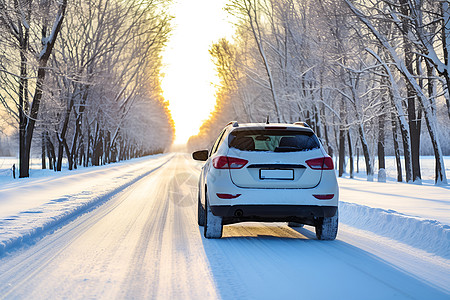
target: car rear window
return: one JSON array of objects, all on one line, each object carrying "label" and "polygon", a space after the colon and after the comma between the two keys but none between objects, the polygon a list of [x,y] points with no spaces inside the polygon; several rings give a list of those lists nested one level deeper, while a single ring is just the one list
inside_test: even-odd
[{"label": "car rear window", "polygon": [[231,132],[229,140],[229,147],[244,151],[259,151],[282,152],[287,152],[306,151],[319,148],[319,142],[314,133],[310,132],[286,130],[236,130]]}]

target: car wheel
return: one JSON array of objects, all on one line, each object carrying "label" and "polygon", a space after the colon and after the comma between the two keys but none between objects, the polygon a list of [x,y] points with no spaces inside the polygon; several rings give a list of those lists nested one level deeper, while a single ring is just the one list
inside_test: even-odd
[{"label": "car wheel", "polygon": [[338,229],[338,212],[337,210],[335,215],[331,217],[327,217],[321,218],[317,220],[317,224],[315,225],[316,233],[316,237],[320,240],[333,240],[336,238]]},{"label": "car wheel", "polygon": [[205,224],[205,210],[202,205],[200,197],[200,191],[199,189],[198,200],[198,225],[200,226],[204,226]]},{"label": "car wheel", "polygon": [[300,223],[294,222],[288,222],[288,226],[294,228],[300,228],[304,226],[305,225]]},{"label": "car wheel", "polygon": [[209,204],[209,200],[205,194],[205,215],[204,232],[204,236],[209,239],[213,238],[216,239],[221,238],[222,236],[223,227],[222,222],[222,217],[213,215]]}]

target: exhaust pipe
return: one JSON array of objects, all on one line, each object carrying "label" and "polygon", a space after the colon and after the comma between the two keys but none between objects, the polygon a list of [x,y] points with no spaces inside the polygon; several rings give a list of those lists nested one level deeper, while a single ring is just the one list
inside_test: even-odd
[{"label": "exhaust pipe", "polygon": [[243,211],[241,209],[237,209],[234,214],[236,217],[242,217],[243,215]]}]

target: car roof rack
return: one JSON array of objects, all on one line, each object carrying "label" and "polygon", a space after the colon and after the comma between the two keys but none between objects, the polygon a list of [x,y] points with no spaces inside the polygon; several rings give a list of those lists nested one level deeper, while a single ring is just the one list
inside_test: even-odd
[{"label": "car roof rack", "polygon": [[239,125],[237,121],[230,121],[226,126],[233,124],[231,125],[234,127],[239,127]]},{"label": "car roof rack", "polygon": [[296,125],[309,128],[311,127],[305,122],[295,122],[294,125]]}]

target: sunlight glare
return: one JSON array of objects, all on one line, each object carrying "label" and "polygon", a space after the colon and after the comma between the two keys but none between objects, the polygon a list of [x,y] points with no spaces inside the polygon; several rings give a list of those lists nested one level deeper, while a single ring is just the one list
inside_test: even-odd
[{"label": "sunlight glare", "polygon": [[226,13],[223,9],[227,0],[178,0],[171,6],[170,11],[174,17],[173,24],[174,28],[163,56],[164,67],[163,71],[162,86],[164,98],[170,102],[169,106],[175,123],[176,135],[175,144],[185,143],[190,136],[197,134],[202,122],[207,119],[215,104],[215,89],[214,85],[218,83],[218,79],[215,73],[215,68],[208,51],[212,43],[223,37],[231,38],[233,31],[232,25],[228,22]]}]

